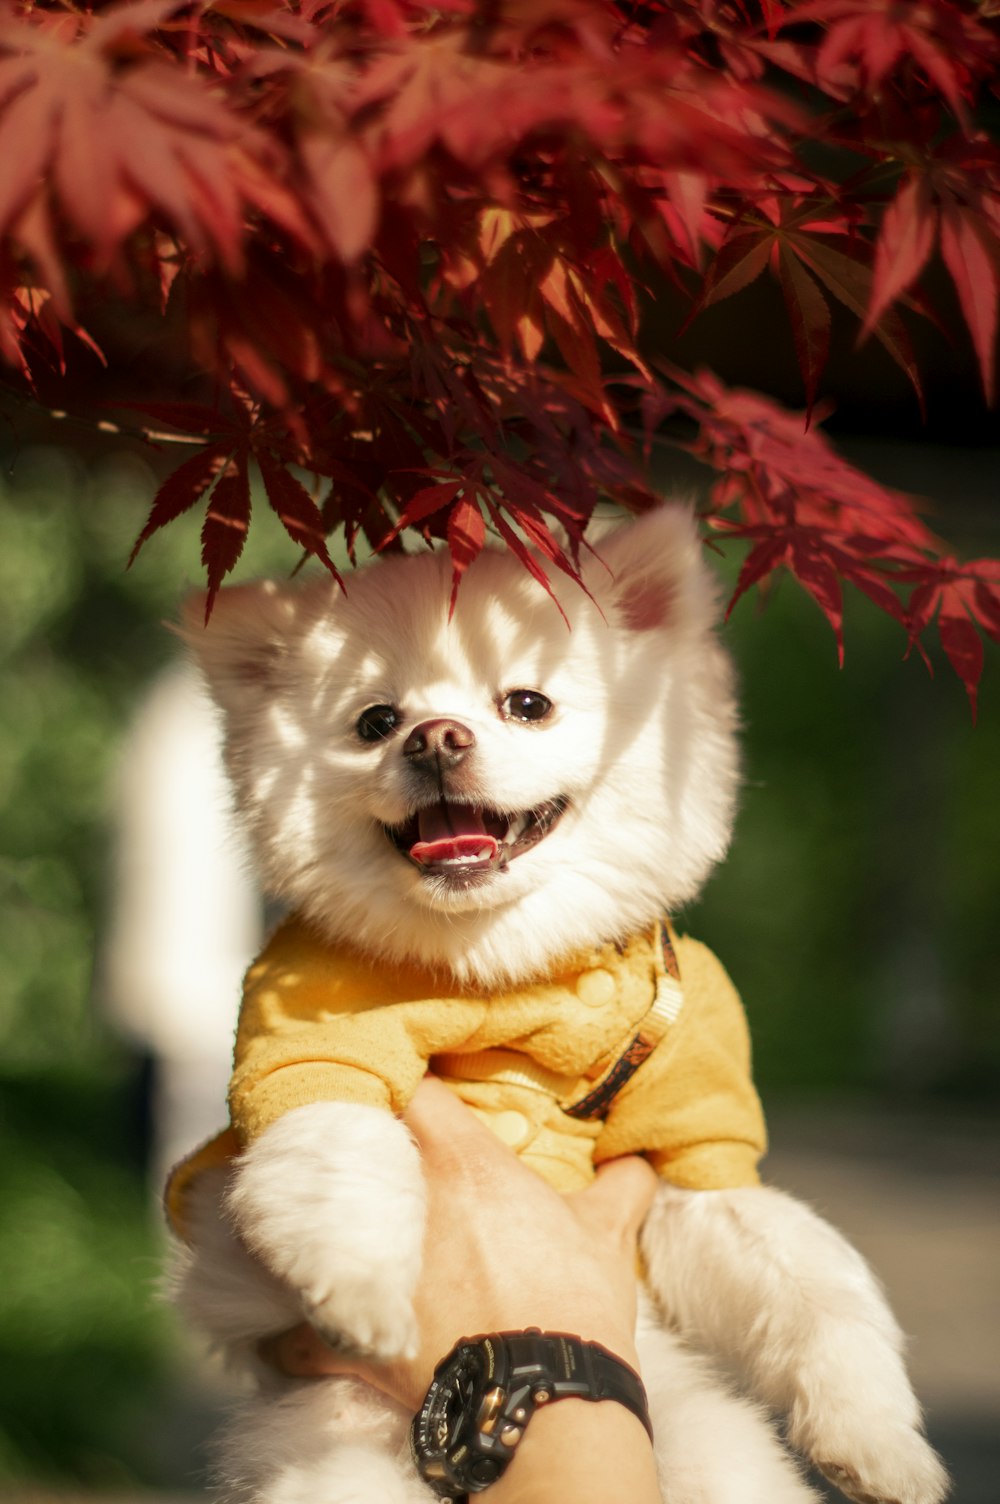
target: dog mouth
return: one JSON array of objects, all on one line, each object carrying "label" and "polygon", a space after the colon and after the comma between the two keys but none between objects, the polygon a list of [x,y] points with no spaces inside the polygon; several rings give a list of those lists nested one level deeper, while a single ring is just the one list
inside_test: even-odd
[{"label": "dog mouth", "polygon": [[482,806],[442,799],[419,810],[401,825],[384,827],[395,848],[426,875],[459,880],[505,870],[510,862],[539,844],[557,825],[569,802],[565,797],[558,797],[516,814],[508,814]]}]

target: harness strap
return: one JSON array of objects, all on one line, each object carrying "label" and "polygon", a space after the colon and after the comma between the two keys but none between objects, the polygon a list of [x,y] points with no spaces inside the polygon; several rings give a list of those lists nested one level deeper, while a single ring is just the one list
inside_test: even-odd
[{"label": "harness strap", "polygon": [[662,968],[659,972],[653,1002],[634,1033],[613,1055],[612,1062],[592,1088],[574,1102],[561,1104],[563,1111],[569,1116],[580,1119],[604,1118],[619,1093],[664,1037],[670,1026],[676,1021],[683,1005],[683,993],[678,962],[666,921],[660,922]]}]

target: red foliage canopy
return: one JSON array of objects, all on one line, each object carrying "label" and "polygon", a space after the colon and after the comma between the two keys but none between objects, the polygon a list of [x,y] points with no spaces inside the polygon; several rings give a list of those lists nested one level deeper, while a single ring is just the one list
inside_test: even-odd
[{"label": "red foliage canopy", "polygon": [[[844,463],[809,423],[827,356],[833,308],[845,309],[921,387],[900,309],[927,311],[919,280],[937,256],[953,281],[989,401],[993,401],[1000,249],[1000,152],[978,123],[981,92],[998,77],[1000,37],[993,0],[238,0],[153,0],[77,5],[68,0],[0,0],[0,347],[9,381],[67,409],[84,405],[103,299],[156,317],[167,398],[135,405],[196,447],[160,488],[139,540],[204,500],[203,556],[211,596],[239,557],[250,518],[252,469],[295,543],[333,569],[325,538],[335,527],[385,549],[407,528],[447,542],[457,583],[492,531],[546,582],[545,563],[576,575],[586,521],[601,498],[638,510],[655,504],[646,473],[650,440],[663,420],[686,424],[686,445],[720,473],[707,505],[707,524],[750,543],[736,595],[783,566],[794,574],[841,633],[841,580],[853,583],[904,624],[915,642],[932,623],[975,704],[984,632],[1000,641],[1000,563],[949,559],[908,503]],[[766,271],[779,281],[803,378],[807,418],[655,359],[643,339],[644,283],[665,273],[701,308],[738,294]]]}]

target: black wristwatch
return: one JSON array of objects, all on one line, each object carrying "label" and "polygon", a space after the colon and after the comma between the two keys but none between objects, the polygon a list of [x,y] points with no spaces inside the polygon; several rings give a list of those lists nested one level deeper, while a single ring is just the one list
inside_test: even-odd
[{"label": "black wristwatch", "polygon": [[487,1489],[507,1468],[537,1406],[563,1398],[576,1397],[594,1401],[609,1399],[625,1405],[639,1418],[652,1439],[645,1390],[637,1373],[601,1346],[567,1334],[531,1330],[494,1334],[464,1340],[438,1365],[425,1398],[411,1425],[411,1448],[418,1473],[440,1498],[458,1500]]}]

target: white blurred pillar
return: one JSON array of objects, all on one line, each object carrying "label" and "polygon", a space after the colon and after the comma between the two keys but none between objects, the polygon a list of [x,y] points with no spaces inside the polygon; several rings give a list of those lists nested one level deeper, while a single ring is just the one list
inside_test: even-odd
[{"label": "white blurred pillar", "polygon": [[179,663],[163,673],[139,708],[123,747],[113,805],[117,827],[115,885],[101,972],[101,996],[111,1020],[153,1058],[154,1076],[152,1173],[158,1188],[168,1167],[226,1122],[226,1094],[242,977],[261,943],[261,903],[231,821],[216,714],[192,667]]}]

